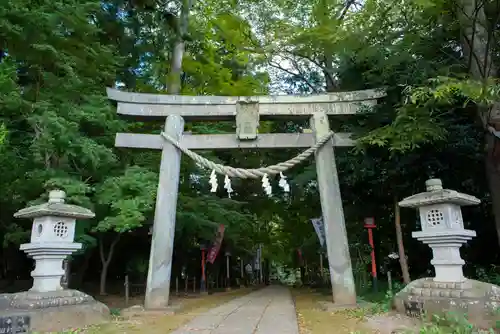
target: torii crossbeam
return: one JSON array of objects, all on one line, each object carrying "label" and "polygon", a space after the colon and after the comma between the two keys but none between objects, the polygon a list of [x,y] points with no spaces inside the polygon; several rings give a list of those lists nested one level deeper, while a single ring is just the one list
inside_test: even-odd
[{"label": "torii crossbeam", "polygon": [[[379,90],[372,90],[304,96],[262,96],[240,97],[208,96],[183,96],[154,94],[130,93],[108,88],[108,98],[118,103],[117,110],[118,114],[134,117],[140,119],[165,119],[164,133],[184,147],[190,149],[276,148],[303,148],[310,147],[330,133],[328,116],[355,114],[364,106],[374,106],[385,93]],[[162,150],[162,155],[147,283],[145,305],[149,309],[167,308],[169,299],[171,270],[181,153],[174,145],[164,139],[161,135],[118,133],[116,137],[115,146],[121,147]],[[356,304],[356,295],[338,179],[333,146],[345,147],[354,145],[348,133],[336,133],[329,141],[316,152],[315,157],[320,198],[323,215],[331,281],[333,302],[342,305]],[[184,119],[192,121],[225,120],[236,120],[237,127],[236,134],[222,134],[200,135],[183,134],[184,126]],[[312,133],[284,133],[258,134],[259,121],[263,119],[300,119],[309,118]]]}]

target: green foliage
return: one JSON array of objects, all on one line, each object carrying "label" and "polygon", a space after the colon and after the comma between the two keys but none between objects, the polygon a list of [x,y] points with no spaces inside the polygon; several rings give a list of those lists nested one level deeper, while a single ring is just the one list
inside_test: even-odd
[{"label": "green foliage", "polygon": [[478,280],[489,283],[493,284],[498,285],[500,284],[500,278],[499,269],[497,265],[491,265],[488,269],[488,267],[484,268],[478,267],[480,268],[476,268],[476,273],[475,273]]},{"label": "green foliage", "polygon": [[7,130],[4,124],[0,124],[0,150],[3,145],[7,136]]},{"label": "green foliage", "polygon": [[6,112],[0,115],[0,151],[4,151],[2,149],[6,143],[8,132],[7,126],[9,119],[8,115],[12,112],[15,112],[16,108],[20,108],[22,101],[20,91],[16,83],[17,79],[18,79],[15,66],[10,58],[5,58],[0,64],[0,108]]},{"label": "green foliage", "polygon": [[488,118],[492,108],[500,96],[500,86],[495,79],[490,79],[486,82],[463,78],[438,77],[429,79],[427,85],[414,87],[408,86],[404,91],[404,97],[405,103],[398,108],[394,120],[389,124],[373,130],[359,140],[360,146],[367,145],[372,145],[389,148],[390,150],[403,152],[415,150],[423,145],[449,139],[450,134],[443,119],[446,109],[459,107],[466,108],[471,104],[481,107],[484,119]]},{"label": "green foliage", "polygon": [[[469,334],[478,333],[479,329],[469,322],[464,316],[460,316],[452,314],[448,314],[443,317],[435,315],[432,317],[432,321],[430,323],[426,324],[420,329],[419,333],[424,334]],[[481,332],[494,334],[495,330],[491,328],[485,331],[484,328]]]},{"label": "green foliage", "polygon": [[133,166],[126,169],[124,175],[106,178],[96,190],[96,197],[97,203],[107,207],[108,213],[93,229],[100,232],[113,231],[120,233],[126,232],[142,225],[145,219],[147,214],[151,213],[155,203],[157,183],[157,174],[140,167]]},{"label": "green foliage", "polygon": [[5,233],[3,240],[3,247],[5,248],[9,246],[9,244],[19,245],[20,244],[28,240],[30,236],[31,230],[27,229],[22,226],[15,224],[11,224],[6,226]]},{"label": "green foliage", "polygon": [[398,109],[395,117],[391,124],[383,126],[373,130],[358,140],[358,148],[362,148],[367,145],[382,147],[387,147],[392,151],[398,151],[405,152],[415,150],[423,145],[446,139],[447,130],[439,120],[431,116],[433,112],[427,108],[413,105],[404,105]]},{"label": "green foliage", "polygon": [[496,79],[489,78],[486,82],[482,82],[464,77],[463,78],[443,77],[439,77],[429,79],[429,85],[424,87],[418,87],[410,92],[411,103],[426,106],[430,106],[438,104],[449,106],[461,101],[465,100],[465,105],[471,101],[477,104],[489,106],[495,103],[498,99],[500,95],[500,87],[497,83]]},{"label": "green foliage", "polygon": [[127,263],[126,273],[134,275],[138,275],[143,279],[146,274],[147,274],[149,262],[147,259],[145,259],[135,256]]}]

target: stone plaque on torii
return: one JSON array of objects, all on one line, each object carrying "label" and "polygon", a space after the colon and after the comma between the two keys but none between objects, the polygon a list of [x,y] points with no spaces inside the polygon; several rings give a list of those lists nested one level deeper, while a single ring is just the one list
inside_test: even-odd
[{"label": "stone plaque on torii", "polygon": [[[168,307],[179,176],[181,153],[187,153],[191,150],[251,148],[308,148],[309,155],[315,153],[320,200],[324,220],[333,302],[342,305],[356,304],[356,295],[338,179],[333,146],[348,147],[354,144],[347,133],[331,133],[328,116],[355,114],[362,106],[374,106],[379,98],[385,96],[384,91],[372,90],[304,96],[262,96],[240,97],[208,96],[183,96],[154,94],[132,93],[107,88],[108,98],[117,102],[117,114],[140,118],[166,119],[163,135],[120,133],[116,135],[115,146],[120,147],[162,150],[161,162],[145,301],[145,307],[151,309]],[[258,134],[259,121],[269,119],[294,119],[309,119],[312,133],[276,133]],[[224,120],[236,120],[236,134],[183,134],[184,120],[195,121]],[[291,165],[303,161],[307,154],[302,154],[301,159],[293,159],[280,165]],[[264,174],[256,169],[253,174]],[[236,174],[241,175],[241,170],[236,170]]]}]

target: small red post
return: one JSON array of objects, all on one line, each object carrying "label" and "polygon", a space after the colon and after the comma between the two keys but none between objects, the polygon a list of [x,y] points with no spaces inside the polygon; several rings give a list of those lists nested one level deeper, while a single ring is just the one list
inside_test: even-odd
[{"label": "small red post", "polygon": [[373,281],[373,288],[376,293],[377,291],[377,271],[375,253],[375,247],[373,237],[373,231],[376,227],[373,217],[368,217],[364,219],[364,226],[368,231],[369,244],[371,248],[371,264],[372,266],[371,273]]},{"label": "small red post", "polygon": [[206,250],[206,246],[204,245],[200,245],[201,253],[201,271],[200,289],[200,293],[206,293],[206,272],[205,274],[206,268],[205,269],[206,264],[205,255]]},{"label": "small red post", "polygon": [[206,277],[205,276],[205,249],[203,249],[202,252],[202,264],[201,262],[202,268],[202,278],[205,282]]}]

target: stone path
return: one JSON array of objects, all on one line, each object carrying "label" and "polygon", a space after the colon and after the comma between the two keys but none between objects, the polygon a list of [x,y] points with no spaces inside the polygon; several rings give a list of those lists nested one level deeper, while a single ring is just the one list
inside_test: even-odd
[{"label": "stone path", "polygon": [[270,286],[234,300],[213,309],[197,317],[187,324],[171,333],[173,334],[299,334],[296,315],[294,304],[290,292],[286,287],[278,286]]}]

